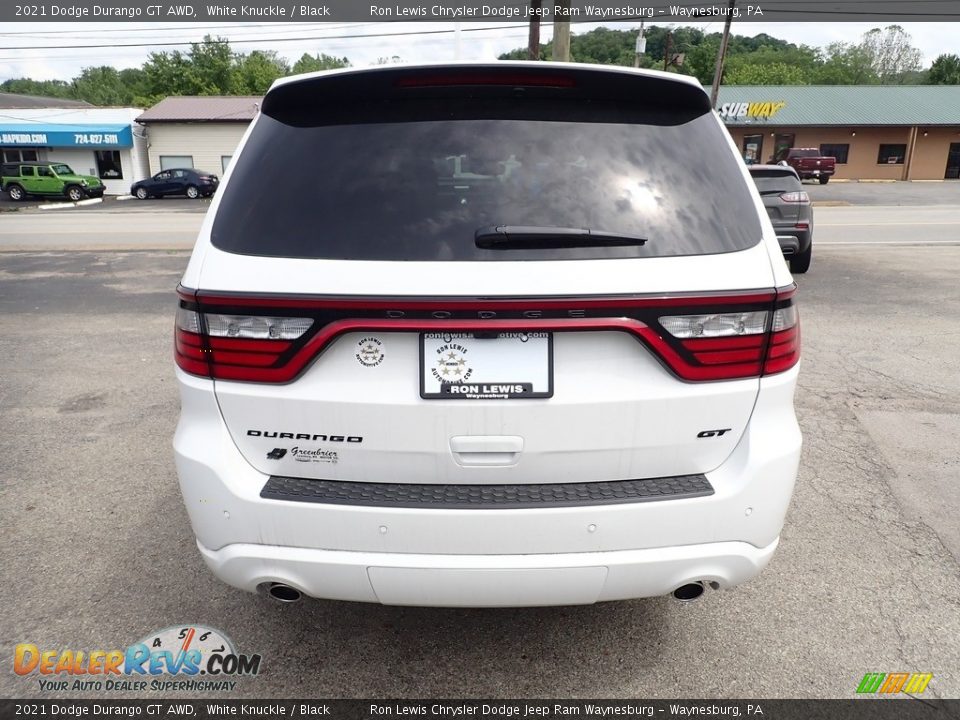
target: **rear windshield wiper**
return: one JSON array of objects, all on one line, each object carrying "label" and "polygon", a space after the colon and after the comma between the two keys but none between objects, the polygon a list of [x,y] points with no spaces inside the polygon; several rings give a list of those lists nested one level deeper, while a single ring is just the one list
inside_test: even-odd
[{"label": "rear windshield wiper", "polygon": [[477,247],[487,249],[548,249],[582,247],[612,247],[643,246],[648,240],[635,235],[584,228],[540,226],[523,226],[504,225],[479,228],[475,234],[475,243]]}]

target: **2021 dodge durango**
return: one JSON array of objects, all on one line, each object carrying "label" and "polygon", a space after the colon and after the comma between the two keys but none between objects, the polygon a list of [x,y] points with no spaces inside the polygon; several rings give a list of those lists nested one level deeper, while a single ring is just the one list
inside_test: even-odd
[{"label": "2021 dodge durango", "polygon": [[797,474],[801,439],[793,407],[800,351],[795,287],[760,198],[702,87],[687,77],[612,67],[503,62],[336,71],[279,79],[266,96],[209,211],[179,289],[174,348],[183,409],[173,442],[180,485],[202,557],[216,576],[236,587],[288,601],[310,597],[421,606],[512,606],[577,604],[671,594],[684,599],[747,581],[759,573],[775,552]]}]

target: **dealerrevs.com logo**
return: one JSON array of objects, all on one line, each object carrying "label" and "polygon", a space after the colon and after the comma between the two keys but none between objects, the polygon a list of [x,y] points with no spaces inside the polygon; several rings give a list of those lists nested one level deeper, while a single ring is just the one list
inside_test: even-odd
[{"label": "dealerrevs.com logo", "polygon": [[14,671],[18,676],[37,677],[40,691],[199,691],[233,691],[237,684],[237,678],[256,676],[260,668],[261,654],[238,654],[229,638],[218,630],[198,625],[170,626],[150,634],[124,649],[102,650],[42,649],[33,643],[19,643],[14,650]]}]

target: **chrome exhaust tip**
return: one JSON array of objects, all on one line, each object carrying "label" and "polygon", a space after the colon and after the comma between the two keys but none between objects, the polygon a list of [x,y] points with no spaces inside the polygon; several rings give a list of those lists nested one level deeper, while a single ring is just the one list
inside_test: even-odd
[{"label": "chrome exhaust tip", "polygon": [[302,599],[302,593],[294,587],[281,583],[270,583],[266,589],[267,595],[277,601],[286,604],[296,603]]},{"label": "chrome exhaust tip", "polygon": [[674,590],[672,594],[677,601],[686,603],[695,601],[701,597],[705,590],[705,586],[703,582],[696,582],[683,585]]}]

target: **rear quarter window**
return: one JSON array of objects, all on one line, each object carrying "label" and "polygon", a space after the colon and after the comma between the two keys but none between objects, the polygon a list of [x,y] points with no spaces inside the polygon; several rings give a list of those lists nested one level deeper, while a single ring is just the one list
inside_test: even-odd
[{"label": "rear quarter window", "polygon": [[[678,256],[733,252],[758,244],[762,232],[748,186],[723,130],[709,112],[681,118],[619,103],[568,103],[552,100],[463,100],[366,103],[337,108],[335,115],[319,123],[300,116],[290,122],[262,113],[238,158],[211,231],[212,244],[228,252],[266,256],[370,260],[446,261],[543,260]],[[581,228],[646,237],[643,246],[498,249],[476,247],[475,234],[479,228],[502,225]]]}]

